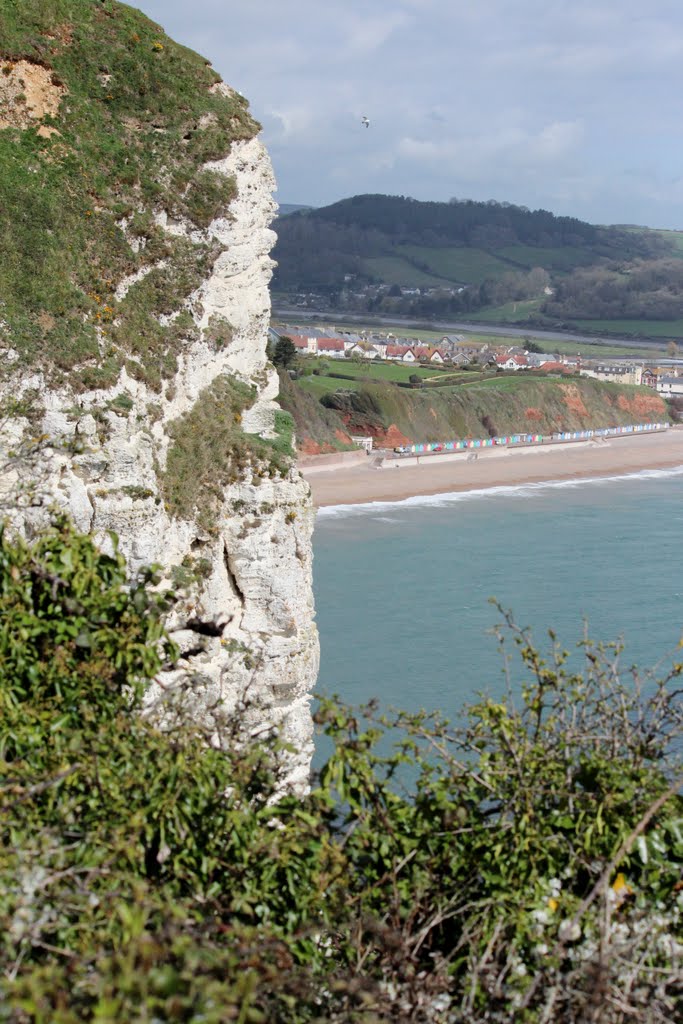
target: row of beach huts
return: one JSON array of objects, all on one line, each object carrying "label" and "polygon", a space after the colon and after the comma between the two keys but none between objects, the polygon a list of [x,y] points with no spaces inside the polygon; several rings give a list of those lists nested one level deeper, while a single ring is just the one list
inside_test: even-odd
[{"label": "row of beach huts", "polygon": [[469,438],[443,442],[430,442],[419,444],[399,445],[393,451],[398,455],[435,453],[468,449],[479,449],[497,446],[528,445],[591,440],[595,438],[604,438],[631,434],[667,430],[669,423],[647,423],[576,431],[562,431],[547,435],[524,433],[476,439]]}]

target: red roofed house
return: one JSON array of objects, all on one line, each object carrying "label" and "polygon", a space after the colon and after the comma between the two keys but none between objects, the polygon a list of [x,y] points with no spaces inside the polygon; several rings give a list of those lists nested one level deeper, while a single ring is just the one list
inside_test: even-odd
[{"label": "red roofed house", "polygon": [[414,363],[416,359],[413,349],[407,346],[395,345],[387,345],[386,354],[386,359],[389,360],[400,361],[408,363]]},{"label": "red roofed house", "polygon": [[316,350],[316,338],[295,334],[281,336],[285,337],[290,337],[297,350],[298,353],[304,355],[311,354],[315,354]]},{"label": "red roofed house", "polygon": [[345,348],[343,339],[334,338],[320,337],[317,340],[317,351],[319,355],[329,357],[327,358],[341,359],[345,359]]},{"label": "red roofed house", "polygon": [[554,373],[572,373],[571,368],[560,362],[554,361],[547,361],[542,363],[537,367],[535,369],[545,372]]},{"label": "red roofed house", "polygon": [[516,371],[528,367],[528,361],[526,356],[516,354],[510,355],[496,356],[496,365],[503,369]]}]

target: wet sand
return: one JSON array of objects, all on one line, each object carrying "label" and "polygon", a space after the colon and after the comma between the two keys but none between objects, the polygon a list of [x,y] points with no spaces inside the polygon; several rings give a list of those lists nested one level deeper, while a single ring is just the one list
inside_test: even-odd
[{"label": "wet sand", "polygon": [[622,436],[601,440],[509,449],[479,449],[475,460],[470,451],[421,457],[418,465],[412,464],[415,460],[387,460],[380,469],[374,454],[355,465],[329,465],[317,467],[313,458],[299,465],[311,488],[315,507],[345,504],[357,504],[378,501],[395,501],[414,496],[586,477],[602,477],[632,473],[647,469],[657,469],[683,466],[683,428],[677,427],[662,432]]}]

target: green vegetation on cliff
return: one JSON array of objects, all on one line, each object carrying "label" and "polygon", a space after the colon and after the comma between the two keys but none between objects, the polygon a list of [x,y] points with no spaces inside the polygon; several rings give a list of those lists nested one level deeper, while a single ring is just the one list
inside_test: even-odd
[{"label": "green vegetation on cliff", "polygon": [[[203,58],[175,43],[139,11],[111,0],[43,0],[39,3],[0,1],[0,297],[0,346],[14,349],[24,363],[69,373],[70,384],[92,387],[112,385],[121,365],[156,388],[174,370],[177,353],[193,334],[193,323],[184,310],[185,300],[207,275],[218,253],[214,241],[200,233],[216,215],[227,212],[235,182],[202,166],[229,154],[232,141],[252,137],[258,129],[241,95],[216,87],[220,79]],[[159,213],[200,231],[191,238],[167,234],[155,223]],[[117,286],[128,280],[131,287],[118,299]]]},{"label": "green vegetation on cliff", "polygon": [[[411,443],[447,441],[468,437],[498,436],[525,431],[546,434],[556,432],[653,422],[669,421],[670,415],[666,402],[649,388],[607,383],[584,377],[554,378],[528,374],[432,373],[426,376],[438,386],[399,387],[387,380],[374,380],[372,370],[362,368],[354,379],[346,381],[334,376],[310,376],[292,382],[293,393],[307,391],[315,395],[328,412],[337,414],[337,428],[354,434],[373,435],[380,444],[387,441],[392,447],[400,435]],[[297,427],[297,438],[305,437],[324,446],[327,435],[318,432],[317,418]],[[295,401],[285,390],[280,398],[284,407],[292,411]],[[344,367],[333,367],[327,374],[346,372]],[[328,420],[327,430],[336,422]],[[454,377],[459,383],[448,384]]]},{"label": "green vegetation on cliff", "polygon": [[202,392],[190,410],[169,425],[168,430],[171,441],[164,472],[160,474],[160,483],[167,510],[173,515],[190,519],[194,517],[203,528],[211,530],[215,525],[216,514],[224,500],[225,488],[244,479],[246,470],[256,484],[266,476],[285,475],[294,456],[293,445],[294,422],[290,414],[282,410],[276,412],[274,419],[274,438],[265,438],[243,431],[242,414],[251,407],[256,396],[256,390],[233,377],[221,375]]},{"label": "green vegetation on cliff", "polygon": [[194,679],[185,690],[148,690],[154,676],[178,655],[160,625],[172,595],[161,595],[153,574],[130,582],[121,556],[101,554],[63,523],[30,546],[0,533],[0,919],[0,1019],[11,1024],[151,1024],[155,1022],[283,1024],[427,1024],[575,1024],[580,1020],[630,1024],[679,1020],[683,800],[674,751],[681,738],[679,663],[659,682],[620,677],[616,649],[585,642],[582,671],[572,670],[554,636],[545,657],[502,611],[501,646],[507,667],[518,650],[519,697],[474,704],[460,729],[423,714],[382,717],[376,707],[354,710],[326,701],[317,712],[331,752],[307,796],[282,795],[278,741],[240,742],[240,721],[215,712],[209,729],[191,721]]},{"label": "green vegetation on cliff", "polygon": [[299,452],[313,454],[342,450],[348,450],[356,447],[351,441],[347,430],[337,414],[333,411],[326,408],[308,391],[292,380],[286,372],[281,372],[278,403],[293,417],[297,447]]}]

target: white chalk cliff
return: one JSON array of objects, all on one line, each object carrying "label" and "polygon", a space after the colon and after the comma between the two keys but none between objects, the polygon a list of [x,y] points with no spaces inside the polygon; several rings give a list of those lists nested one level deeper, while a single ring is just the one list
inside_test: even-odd
[{"label": "white chalk cliff", "polygon": [[[199,511],[181,519],[166,506],[161,481],[170,445],[169,426],[193,408],[207,388],[226,375],[256,388],[256,398],[241,420],[244,432],[272,437],[278,387],[277,375],[265,355],[269,316],[274,178],[268,155],[258,138],[234,142],[226,158],[205,166],[234,177],[237,192],[225,216],[214,220],[205,232],[220,244],[221,252],[210,273],[186,304],[198,332],[179,355],[177,371],[156,391],[130,376],[123,364],[116,385],[104,391],[69,387],[68,377],[54,384],[42,369],[25,369],[9,346],[0,353],[4,366],[0,403],[38,394],[37,413],[0,418],[0,516],[29,538],[45,527],[56,508],[68,513],[79,530],[91,533],[105,549],[113,531],[132,570],[156,562],[167,579],[182,577],[184,592],[168,621],[170,632],[182,651],[178,668],[160,681],[169,686],[190,679],[194,715],[206,719],[214,706],[237,711],[252,734],[277,725],[296,750],[290,768],[291,782],[305,786],[310,758],[312,726],[308,700],[318,672],[318,642],[313,609],[311,536],[314,516],[307,485],[294,466],[283,474],[259,475],[245,467],[240,479],[224,487],[210,531],[198,524]],[[214,317],[230,322],[230,340],[219,348],[206,337],[206,327]],[[156,221],[167,233],[192,235],[196,228],[160,213]],[[132,282],[120,280],[116,296],[123,297]]]}]

